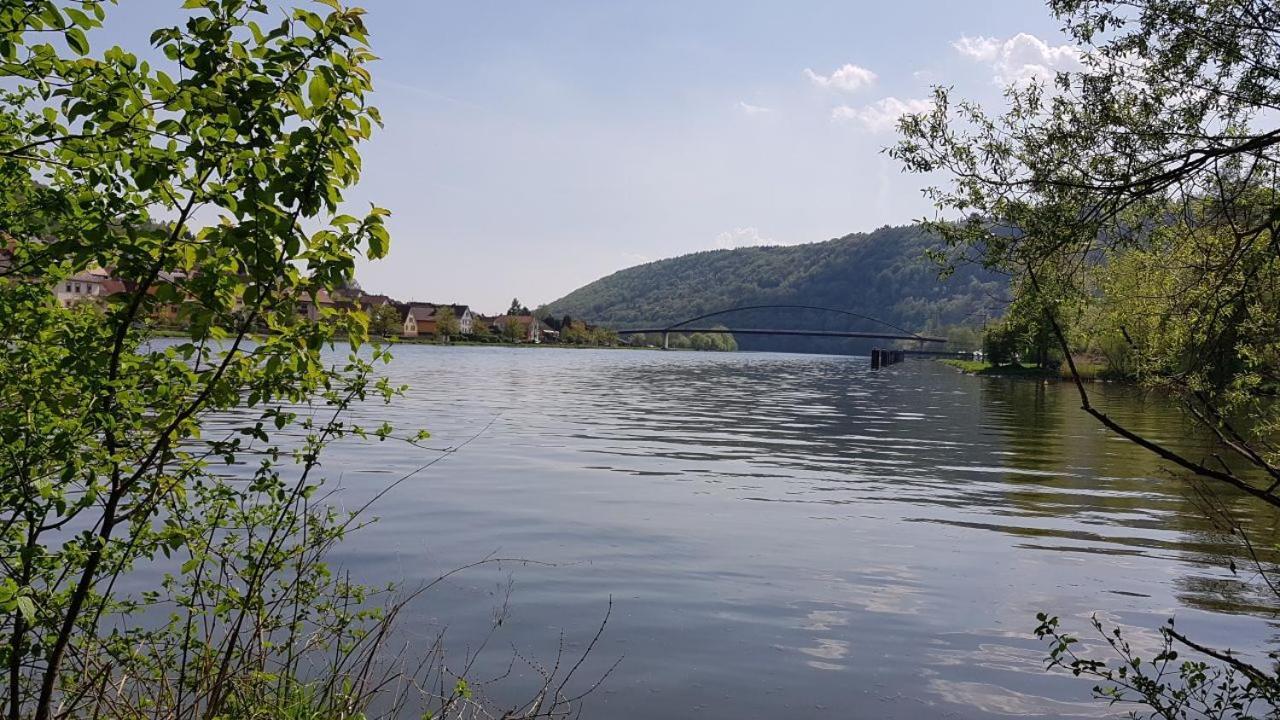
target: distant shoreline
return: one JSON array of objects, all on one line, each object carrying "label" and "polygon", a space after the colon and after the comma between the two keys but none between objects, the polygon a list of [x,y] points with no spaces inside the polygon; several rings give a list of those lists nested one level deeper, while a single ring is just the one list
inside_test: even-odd
[{"label": "distant shoreline", "polygon": [[[587,345],[564,343],[517,343],[501,341],[490,342],[461,340],[447,342],[429,338],[408,338],[371,335],[369,339],[385,342],[391,345],[423,345],[445,347],[479,347],[544,348],[582,350],[596,349],[602,350],[651,351],[715,353],[727,354],[742,351],[698,350],[690,348],[674,348],[666,349],[655,346],[607,345]],[[159,328],[149,331],[154,338],[168,338],[175,339],[188,337],[186,332],[170,328]],[[346,340],[345,336],[340,335],[338,339]],[[251,338],[259,333],[251,333]]]}]

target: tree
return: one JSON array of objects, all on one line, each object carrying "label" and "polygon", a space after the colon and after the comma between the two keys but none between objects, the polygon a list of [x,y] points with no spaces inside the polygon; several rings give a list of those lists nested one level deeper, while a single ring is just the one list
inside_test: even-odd
[{"label": "tree", "polygon": [[487,322],[477,317],[471,326],[471,330],[470,337],[476,340],[487,341],[492,338],[492,333],[491,328]]},{"label": "tree", "polygon": [[978,349],[983,345],[984,334],[980,329],[966,325],[952,325],[939,330],[931,331],[927,329],[923,334],[930,335],[940,335],[946,337],[949,348],[968,349]]},{"label": "tree", "polygon": [[987,362],[997,367],[1011,364],[1016,362],[1018,341],[1016,331],[1004,322],[988,327],[983,336],[982,343],[983,352]]},{"label": "tree", "polygon": [[460,334],[460,324],[458,319],[452,308],[448,306],[441,306],[435,311],[436,329],[436,333],[437,337],[447,342],[451,337]]},{"label": "tree", "polygon": [[[1010,305],[1003,320],[989,331],[991,339],[995,341],[994,349],[998,351],[1003,349],[1005,353],[1005,363],[1017,361],[1043,369],[1055,368],[1059,357],[1051,325],[1043,311],[1044,304],[1038,293],[1031,289],[1025,288],[1015,292],[1015,299]],[[1059,312],[1057,316],[1061,325],[1066,326],[1065,313]],[[993,359],[992,364],[1003,364]]]},{"label": "tree", "polygon": [[570,320],[568,324],[562,325],[561,338],[563,343],[572,344],[587,344],[591,338],[590,331],[584,322],[579,320]]},{"label": "tree", "polygon": [[688,337],[689,345],[693,350],[704,351],[715,349],[715,341],[711,335],[703,333],[693,333]]},{"label": "tree", "polygon": [[596,326],[590,330],[590,343],[597,346],[613,346],[618,344],[618,336],[616,332],[607,328],[600,326]]},{"label": "tree", "polygon": [[[323,14],[300,8],[264,28],[270,7],[256,0],[193,0],[184,23],[151,34],[158,60],[145,62],[121,47],[94,54],[89,39],[106,14],[104,2],[10,3],[0,10],[0,217],[9,256],[0,273],[0,332],[5,349],[0,382],[0,613],[5,713],[10,718],[114,716],[250,716],[299,696],[308,677],[331,677],[333,683],[306,687],[317,709],[362,702],[342,689],[359,682],[327,647],[358,650],[373,618],[361,604],[363,590],[323,571],[322,553],[345,531],[345,517],[306,500],[316,491],[318,457],[333,439],[361,430],[337,419],[350,404],[371,395],[389,399],[397,390],[369,374],[384,351],[362,352],[368,329],[363,313],[325,311],[318,323],[296,323],[298,302],[350,282],[356,257],[381,258],[389,249],[384,210],[375,207],[360,217],[337,212],[345,191],[359,178],[359,147],[380,120],[368,102],[370,53],[361,11],[325,1]],[[131,289],[101,309],[63,309],[52,297],[54,284],[95,265],[108,268]],[[155,307],[179,301],[190,321],[182,339],[152,343],[148,317]],[[114,581],[137,566],[155,563],[171,572],[159,587],[141,597],[125,596]],[[248,451],[258,464],[249,479],[228,482],[214,466],[234,463]],[[351,353],[335,364],[321,355],[340,337],[350,338]],[[205,424],[211,413],[236,424],[227,435]],[[272,438],[285,427],[302,439]]]},{"label": "tree", "polygon": [[513,298],[510,306],[506,314],[516,316],[526,316],[531,314],[528,308],[521,303],[517,298]]},{"label": "tree", "polygon": [[388,337],[401,334],[403,328],[400,311],[394,306],[390,304],[385,304],[374,307],[370,312],[370,331],[384,337]]},{"label": "tree", "polygon": [[[1083,410],[1116,435],[1156,455],[1202,489],[1231,491],[1280,514],[1280,449],[1272,441],[1280,425],[1280,406],[1272,397],[1280,383],[1280,194],[1280,133],[1273,110],[1280,106],[1280,28],[1273,3],[1263,0],[1214,3],[1191,0],[1052,0],[1048,5],[1082,48],[1083,69],[1007,89],[1008,110],[995,118],[970,101],[953,104],[948,89],[937,88],[932,111],[902,118],[902,138],[891,152],[913,171],[946,173],[952,182],[929,191],[939,206],[967,219],[929,224],[953,246],[1015,276],[1016,299],[1034,307],[1071,371]],[[1101,679],[1104,697],[1145,702],[1158,717],[1266,715],[1280,705],[1280,680],[1274,667],[1259,667],[1165,626],[1163,651],[1142,663],[1126,644],[1107,634],[1123,665],[1075,655],[1074,641],[1047,612],[1036,632],[1051,642],[1050,664]],[[1072,345],[1083,337],[1125,349],[1123,362],[1137,380],[1179,399],[1189,417],[1218,438],[1216,461],[1191,457],[1096,408],[1073,358]],[[1237,539],[1267,592],[1278,593],[1276,579],[1255,553],[1245,530],[1224,504],[1208,503],[1204,510]],[[1173,665],[1179,649],[1208,660]]]},{"label": "tree", "polygon": [[501,328],[502,336],[505,341],[514,343],[523,342],[526,338],[525,327],[517,317],[509,316],[504,319]]}]

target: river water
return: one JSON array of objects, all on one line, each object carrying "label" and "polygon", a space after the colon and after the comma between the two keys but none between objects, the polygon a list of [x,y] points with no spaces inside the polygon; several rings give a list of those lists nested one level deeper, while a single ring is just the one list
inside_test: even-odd
[{"label": "river water", "polygon": [[[360,414],[433,432],[432,446],[458,450],[395,487],[373,508],[380,521],[351,537],[335,559],[360,579],[420,585],[451,569],[489,557],[529,560],[494,562],[454,575],[414,602],[399,627],[422,647],[443,628],[457,664],[479,645],[502,605],[506,616],[470,672],[474,680],[502,673],[514,655],[551,664],[562,637],[569,658],[592,638],[612,599],[612,614],[596,648],[578,672],[580,689],[621,658],[614,673],[586,701],[585,718],[902,718],[1095,717],[1117,712],[1088,699],[1091,683],[1043,671],[1044,646],[1031,636],[1038,610],[1063,616],[1064,625],[1088,637],[1090,615],[1125,625],[1138,646],[1169,616],[1200,641],[1258,652],[1275,644],[1275,615],[1244,560],[1237,575],[1226,568],[1230,539],[1205,521],[1186,485],[1136,448],[1109,435],[1079,410],[1073,388],[1063,383],[971,377],[930,361],[912,361],[873,373],[866,357],[444,347],[400,346],[386,373],[409,389],[391,408],[365,407]],[[328,455],[324,469],[353,505],[439,455],[393,443],[344,442]],[[1133,389],[1098,386],[1093,390],[1108,411],[1159,439],[1186,447],[1198,441],[1178,413]],[[532,687],[536,674],[518,660],[511,676],[482,690],[498,704],[516,701]],[[1275,532],[1239,498],[1227,497],[1268,541]]]}]

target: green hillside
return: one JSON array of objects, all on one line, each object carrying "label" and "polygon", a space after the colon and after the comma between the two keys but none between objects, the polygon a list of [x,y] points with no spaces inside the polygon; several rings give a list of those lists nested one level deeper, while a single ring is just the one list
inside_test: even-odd
[{"label": "green hillside", "polygon": [[[918,226],[884,227],[823,242],[792,246],[755,247],[701,252],[629,268],[591,283],[540,309],[558,317],[566,314],[615,328],[663,325],[717,310],[753,304],[802,304],[842,309],[870,315],[914,331],[934,331],[956,325],[981,326],[985,315],[1000,315],[1007,285],[1003,277],[970,265],[961,265],[951,277],[940,279],[937,265],[924,254],[938,242]],[[838,315],[794,310],[747,311],[707,322],[740,327],[779,327],[834,330],[872,330],[874,325]],[[743,349],[785,349],[834,352],[861,351],[867,344],[825,339],[738,337]]]}]

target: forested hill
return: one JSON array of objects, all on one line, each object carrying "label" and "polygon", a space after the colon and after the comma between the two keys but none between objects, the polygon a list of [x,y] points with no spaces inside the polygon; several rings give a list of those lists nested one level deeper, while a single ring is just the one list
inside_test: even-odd
[{"label": "forested hill", "polygon": [[[542,308],[555,316],[567,315],[616,328],[661,325],[722,309],[753,304],[801,304],[843,309],[877,317],[914,331],[936,330],[951,325],[981,325],[984,314],[999,315],[1007,287],[1004,277],[971,265],[961,265],[948,279],[939,279],[938,265],[924,255],[939,242],[919,226],[886,227],[823,242],[792,246],[753,247],[701,252],[625,269],[589,284]],[[874,326],[842,316],[801,311],[751,311],[715,320],[725,325],[743,327],[800,327],[810,329],[870,330]],[[855,349],[851,344],[837,341],[738,337],[740,345],[747,348],[828,351]]]}]

